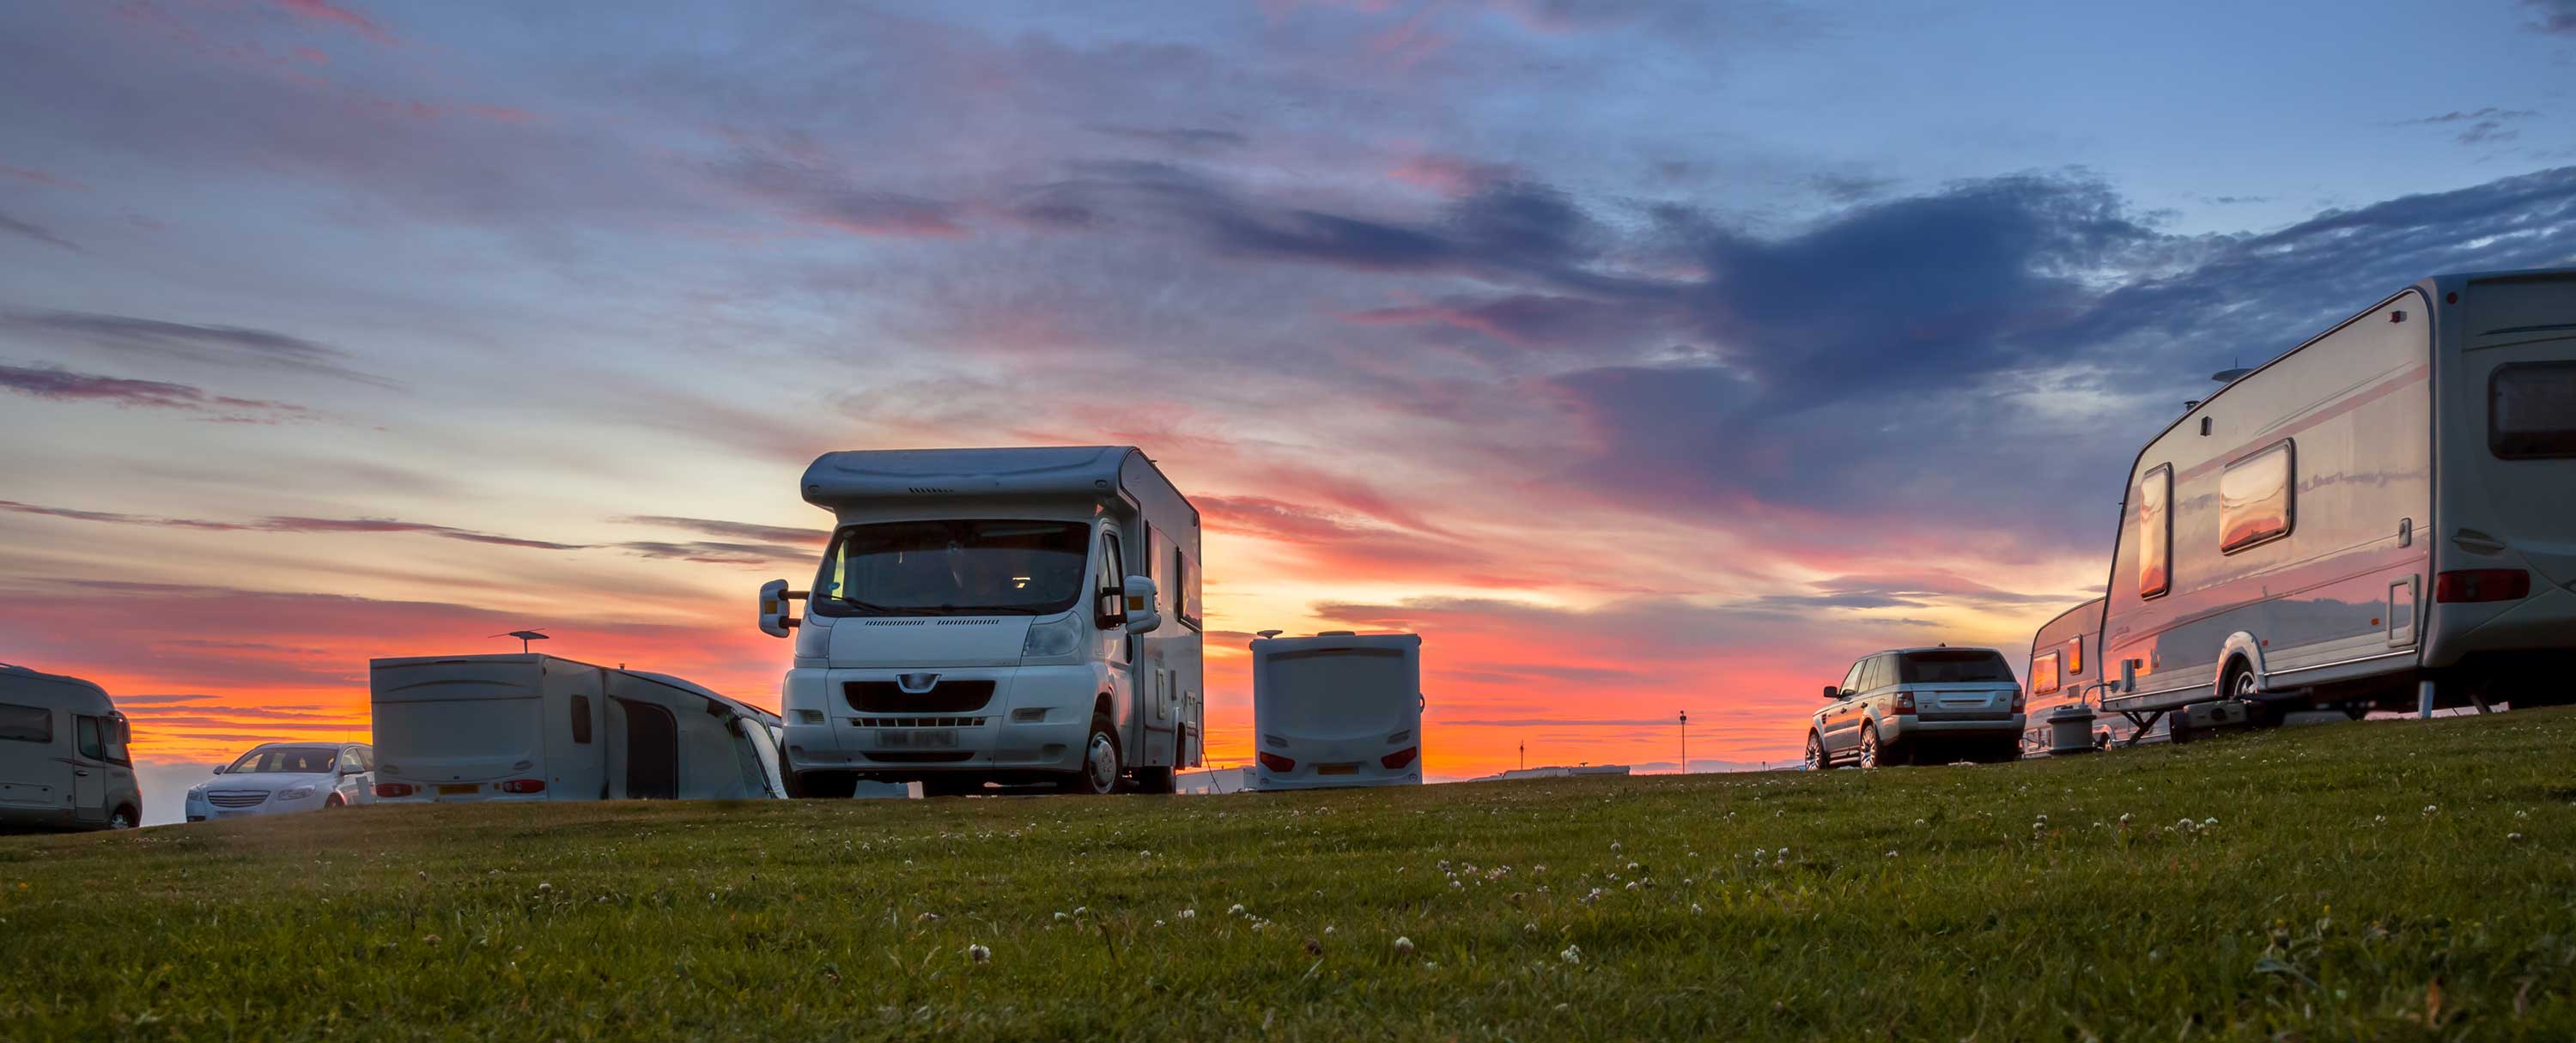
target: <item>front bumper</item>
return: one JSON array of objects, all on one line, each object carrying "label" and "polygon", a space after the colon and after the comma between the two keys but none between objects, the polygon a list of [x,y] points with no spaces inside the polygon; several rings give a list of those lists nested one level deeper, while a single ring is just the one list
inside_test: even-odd
[{"label": "front bumper", "polygon": [[846,682],[889,682],[910,671],[900,668],[801,668],[789,671],[784,691],[787,760],[795,773],[850,772],[885,778],[915,778],[951,774],[1046,774],[1078,771],[1098,695],[1111,689],[1105,665],[1086,663],[1069,665],[960,668],[935,671],[943,681],[992,681],[993,693],[983,706],[971,709],[858,709],[843,695]]}]

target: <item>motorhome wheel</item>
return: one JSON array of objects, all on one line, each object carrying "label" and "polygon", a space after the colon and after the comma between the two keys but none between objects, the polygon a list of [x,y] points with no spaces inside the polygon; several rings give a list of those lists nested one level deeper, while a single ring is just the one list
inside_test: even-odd
[{"label": "motorhome wheel", "polygon": [[1115,792],[1121,775],[1121,760],[1113,720],[1105,714],[1093,717],[1089,739],[1086,743],[1083,767],[1072,780],[1073,787],[1081,792],[1099,795]]}]

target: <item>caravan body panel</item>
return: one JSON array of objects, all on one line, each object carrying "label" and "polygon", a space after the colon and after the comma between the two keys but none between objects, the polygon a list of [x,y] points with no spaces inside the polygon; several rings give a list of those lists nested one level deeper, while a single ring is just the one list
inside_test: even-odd
[{"label": "caravan body panel", "polygon": [[1257,789],[1267,790],[1420,784],[1423,780],[1420,671],[1421,637],[1413,634],[1326,635],[1252,640]]}]

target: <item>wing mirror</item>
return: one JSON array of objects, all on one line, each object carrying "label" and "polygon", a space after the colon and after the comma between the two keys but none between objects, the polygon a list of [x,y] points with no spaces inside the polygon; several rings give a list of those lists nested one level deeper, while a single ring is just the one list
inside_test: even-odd
[{"label": "wing mirror", "polygon": [[1827,685],[1823,687],[1823,698],[1829,700],[1838,699],[1843,697],[1843,691],[1834,685]]},{"label": "wing mirror", "polygon": [[218,775],[225,774],[228,769],[228,765],[215,765],[212,770],[212,774]]},{"label": "wing mirror", "polygon": [[1157,607],[1158,585],[1149,575],[1132,575],[1125,577],[1122,590],[1123,602],[1121,615],[1125,630],[1129,633],[1145,633],[1158,629],[1162,621]]},{"label": "wing mirror", "polygon": [[788,637],[791,629],[801,624],[788,606],[789,601],[807,599],[810,592],[789,590],[786,579],[768,581],[759,590],[758,627],[764,633],[774,637]]}]

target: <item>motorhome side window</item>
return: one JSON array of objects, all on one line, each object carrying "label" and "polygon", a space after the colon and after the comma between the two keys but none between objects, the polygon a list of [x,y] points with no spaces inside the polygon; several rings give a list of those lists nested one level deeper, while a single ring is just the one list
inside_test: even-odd
[{"label": "motorhome side window", "polygon": [[52,712],[46,708],[0,703],[0,740],[49,744],[53,741]]},{"label": "motorhome side window", "polygon": [[808,610],[825,616],[896,615],[1049,614],[1071,608],[1083,598],[1091,527],[1079,521],[960,519],[851,525],[838,531],[826,556]]},{"label": "motorhome side window", "polygon": [[2576,362],[2510,364],[2498,367],[2491,380],[2489,426],[2491,453],[2500,458],[2511,459],[2576,457]]},{"label": "motorhome side window", "polygon": [[575,694],[569,698],[571,733],[573,742],[577,744],[590,744],[592,740],[592,702],[587,694]]},{"label": "motorhome side window", "polygon": [[103,752],[102,759],[114,764],[130,766],[131,762],[127,744],[127,732],[121,719],[97,719],[103,734]]},{"label": "motorhome side window", "polygon": [[2137,590],[2141,599],[2161,596],[2171,589],[2171,537],[2170,508],[2172,473],[2170,465],[2160,465],[2143,475],[2134,496],[2133,541],[2138,548],[2137,565]]},{"label": "motorhome side window", "polygon": [[2031,690],[2033,694],[2046,694],[2061,691],[2060,670],[2060,652],[2052,651],[2033,659],[2031,670]]},{"label": "motorhome side window", "polygon": [[2294,444],[2285,439],[2227,465],[2220,480],[2220,545],[2223,553],[2231,553],[2289,535],[2294,523]]},{"label": "motorhome side window", "polygon": [[1100,541],[1098,590],[1104,594],[1123,590],[1125,573],[1123,563],[1123,556],[1114,533],[1103,531]]},{"label": "motorhome side window", "polygon": [[101,723],[98,718],[87,716],[75,716],[76,753],[80,756],[97,760],[106,760],[106,751],[103,739]]}]

